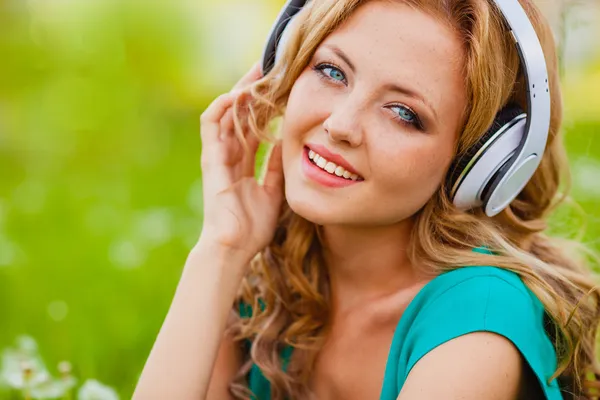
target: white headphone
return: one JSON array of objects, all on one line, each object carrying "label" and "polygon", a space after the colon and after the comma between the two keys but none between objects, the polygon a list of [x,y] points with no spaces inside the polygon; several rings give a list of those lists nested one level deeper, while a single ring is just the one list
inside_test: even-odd
[{"label": "white headphone", "polygon": [[[476,144],[468,150],[462,158],[456,161],[450,169],[450,197],[457,208],[466,210],[481,206],[488,216],[494,216],[508,206],[527,184],[540,164],[547,141],[551,111],[547,70],[543,51],[534,28],[518,0],[492,0],[505,18],[511,36],[517,48],[527,87],[527,113],[515,105],[510,105],[499,111],[492,125]],[[308,2],[307,0],[287,0],[270,32],[263,54],[262,64],[263,76],[269,72],[277,61],[281,59],[282,51],[288,41],[296,16]]]}]

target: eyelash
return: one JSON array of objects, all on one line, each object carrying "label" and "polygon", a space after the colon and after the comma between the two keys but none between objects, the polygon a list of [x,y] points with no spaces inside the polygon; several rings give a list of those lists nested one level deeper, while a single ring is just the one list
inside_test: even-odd
[{"label": "eyelash", "polygon": [[[332,82],[336,83],[343,82],[347,82],[344,74],[340,67],[332,63],[329,62],[325,63],[320,63],[313,66],[312,69],[317,73],[319,78],[327,82]],[[403,108],[407,110],[414,115],[414,121],[408,121],[395,113],[393,119],[405,125],[416,128],[420,131],[424,131],[425,130],[420,118],[417,113],[413,111],[410,107],[402,104],[392,104],[387,109],[397,107]],[[325,74],[323,70],[327,68],[332,68],[338,70],[344,77],[344,81],[338,81]]]}]

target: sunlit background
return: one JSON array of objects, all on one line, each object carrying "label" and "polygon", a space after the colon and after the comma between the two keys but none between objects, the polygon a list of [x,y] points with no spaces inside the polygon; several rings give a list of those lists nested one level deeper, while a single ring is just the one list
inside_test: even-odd
[{"label": "sunlit background", "polygon": [[[0,353],[0,399],[43,398],[116,399],[129,398],[170,303],[187,254],[199,235],[202,219],[199,125],[198,117],[211,100],[228,89],[259,58],[265,38],[283,0],[192,0],[150,1],[0,0]],[[595,1],[572,1],[540,0],[554,27],[560,45],[566,111],[565,132],[573,173],[573,196],[581,206],[583,214],[572,207],[562,209],[551,225],[555,234],[576,235],[587,221],[583,239],[597,249],[600,196],[600,22],[600,8]]]}]

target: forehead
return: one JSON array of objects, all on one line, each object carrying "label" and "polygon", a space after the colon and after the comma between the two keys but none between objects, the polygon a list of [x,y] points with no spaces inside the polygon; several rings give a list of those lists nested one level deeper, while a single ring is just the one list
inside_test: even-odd
[{"label": "forehead", "polygon": [[376,0],[365,3],[354,12],[347,21],[326,38],[323,44],[332,44],[342,49],[356,66],[359,73],[364,72],[370,76],[385,83],[389,82],[396,83],[409,82],[418,88],[422,95],[428,97],[431,102],[437,103],[439,97],[446,95],[446,91],[460,89],[464,84],[462,69],[464,58],[464,51],[459,37],[456,31],[438,17],[424,12],[401,1],[386,1]]}]

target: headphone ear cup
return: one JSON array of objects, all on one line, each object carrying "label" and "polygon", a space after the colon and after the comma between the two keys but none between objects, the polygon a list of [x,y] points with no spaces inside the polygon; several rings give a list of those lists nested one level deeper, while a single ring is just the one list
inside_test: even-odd
[{"label": "headphone ear cup", "polygon": [[295,29],[298,24],[299,20],[298,18],[298,14],[295,14],[290,20],[286,26],[277,44],[276,48],[275,59],[275,63],[279,62],[281,59],[289,41],[292,33]]},{"label": "headphone ear cup", "polygon": [[[517,105],[511,104],[499,111],[491,126],[480,138],[477,142],[466,151],[464,155],[454,161],[449,170],[448,187],[450,197],[456,206],[462,209],[466,209],[482,205],[478,195],[484,190],[483,186],[487,183],[494,172],[498,171],[510,155],[515,151],[516,147],[514,138],[509,143],[499,140],[509,131],[514,137],[517,132],[513,128],[518,127],[523,128],[527,114]],[[494,161],[485,165],[485,173],[481,174],[482,166],[478,164],[493,147]],[[481,175],[483,179],[473,179],[474,174]],[[468,181],[467,194],[463,184]],[[521,137],[517,137],[517,146]],[[494,145],[502,141],[499,146]],[[465,201],[466,197],[470,200]]]}]

